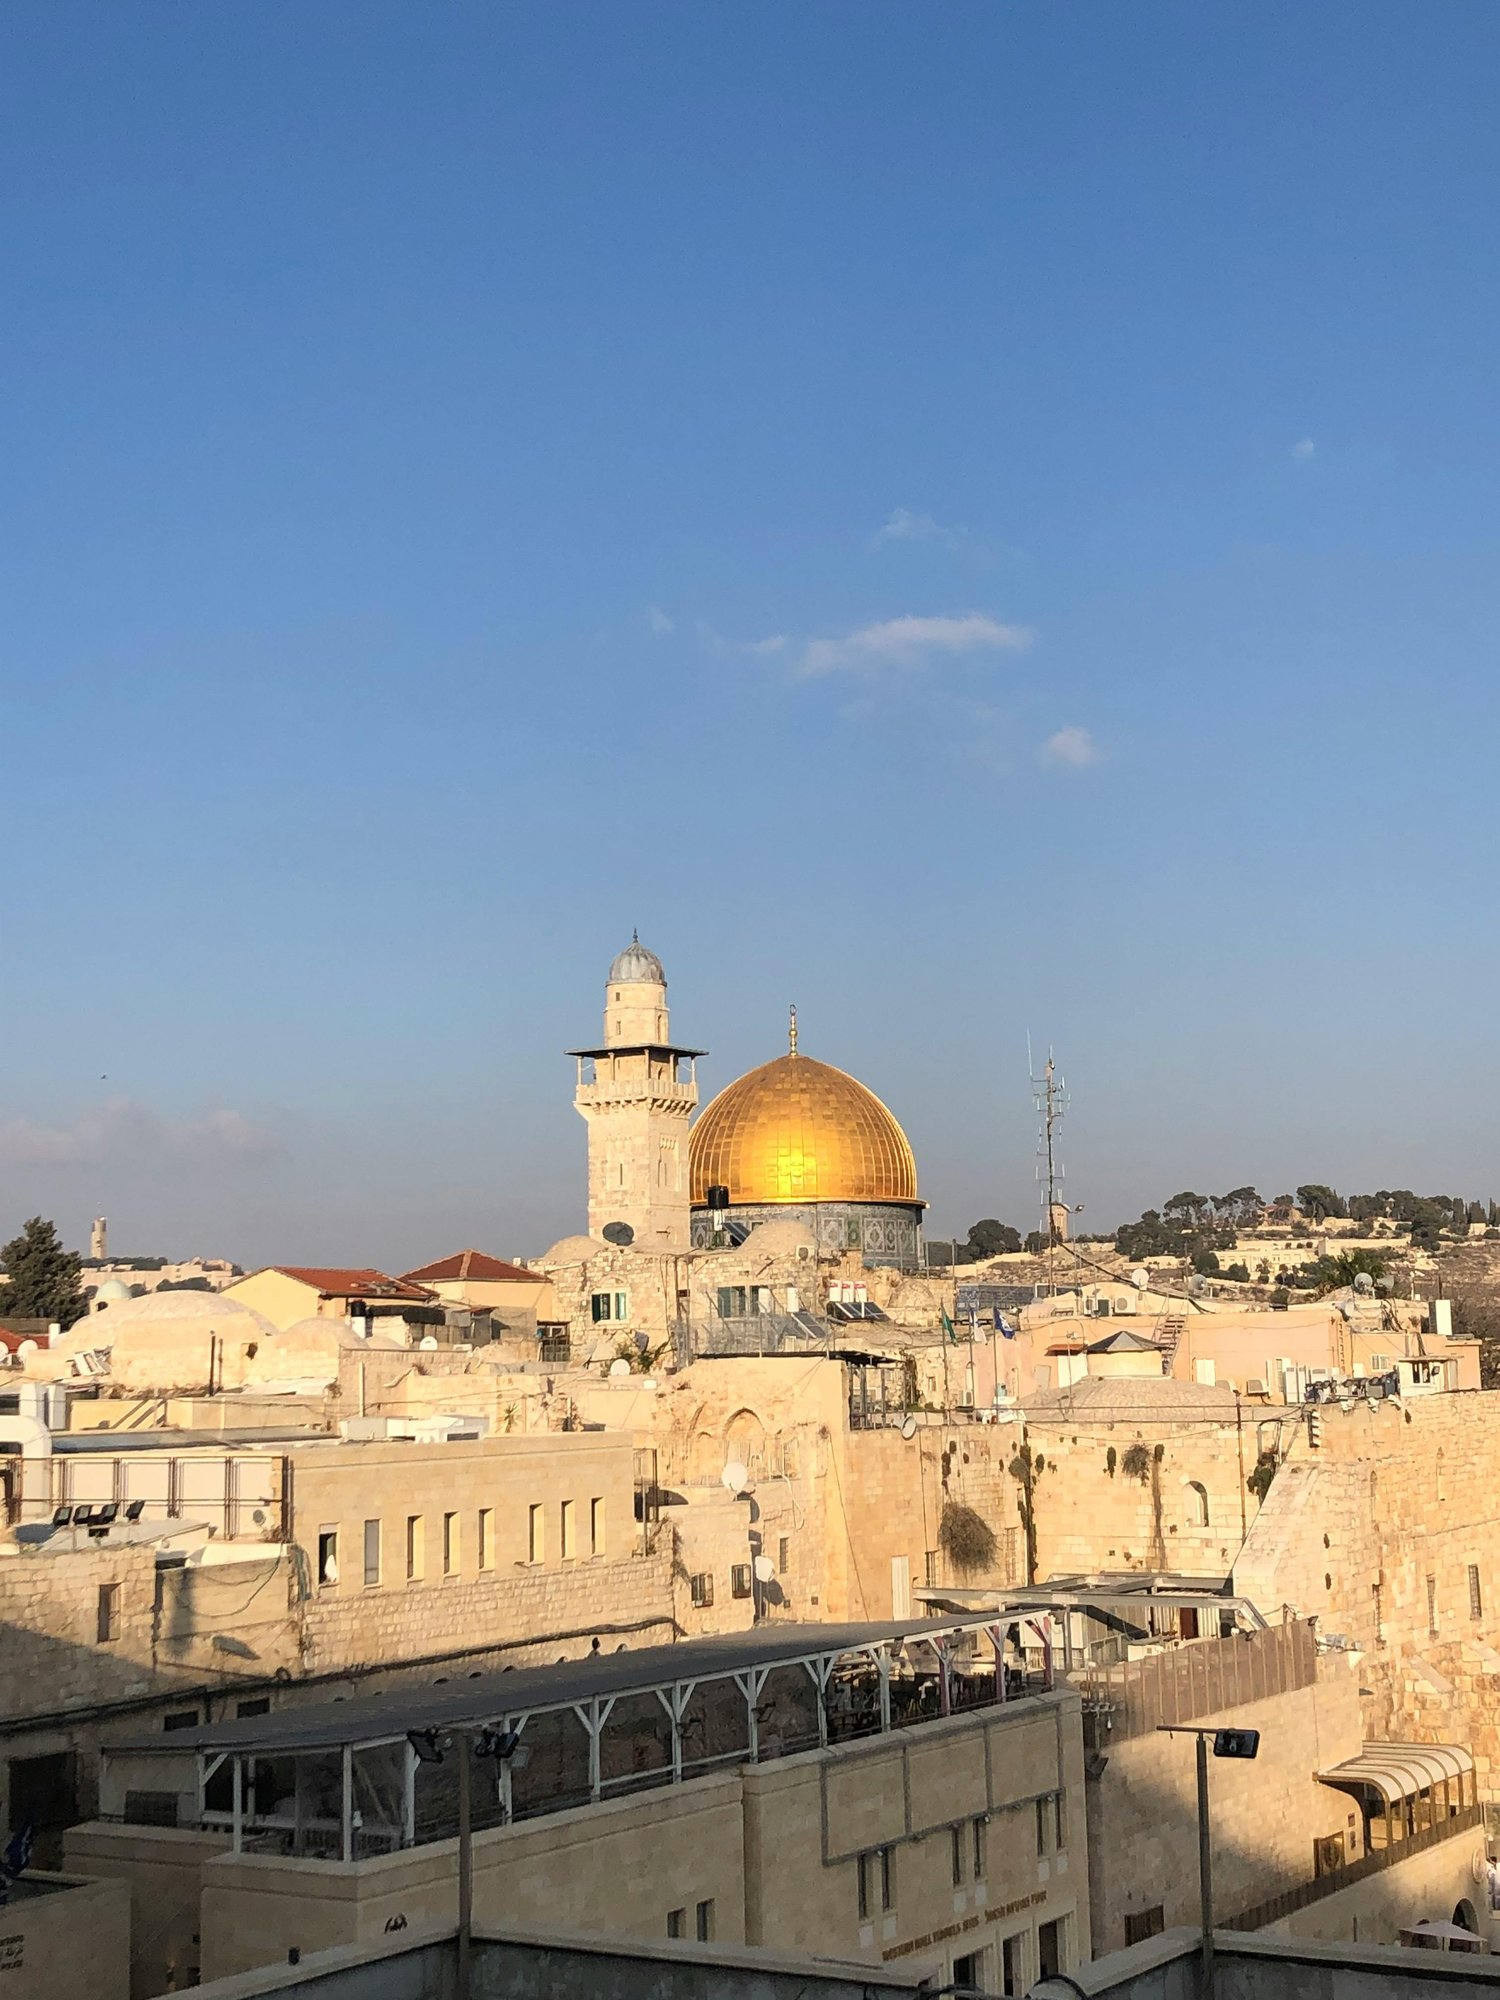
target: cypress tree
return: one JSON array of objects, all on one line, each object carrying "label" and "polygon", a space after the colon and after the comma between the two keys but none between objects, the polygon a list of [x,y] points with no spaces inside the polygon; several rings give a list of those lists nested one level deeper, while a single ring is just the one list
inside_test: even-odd
[{"label": "cypress tree", "polygon": [[0,1292],[0,1311],[12,1316],[43,1319],[67,1329],[86,1313],[89,1305],[81,1285],[81,1265],[79,1256],[62,1248],[53,1222],[35,1216],[26,1222],[20,1235],[0,1248],[0,1261],[8,1281]]}]

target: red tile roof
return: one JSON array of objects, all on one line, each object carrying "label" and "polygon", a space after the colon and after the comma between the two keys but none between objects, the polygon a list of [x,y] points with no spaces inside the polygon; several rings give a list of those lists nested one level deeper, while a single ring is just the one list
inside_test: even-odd
[{"label": "red tile roof", "polygon": [[457,1280],[470,1280],[544,1284],[546,1275],[492,1257],[470,1248],[405,1274],[407,1280],[422,1283]]},{"label": "red tile roof", "polygon": [[392,1277],[372,1268],[304,1267],[269,1267],[314,1288],[322,1295],[340,1297],[381,1298],[429,1303],[431,1296],[418,1285]]}]

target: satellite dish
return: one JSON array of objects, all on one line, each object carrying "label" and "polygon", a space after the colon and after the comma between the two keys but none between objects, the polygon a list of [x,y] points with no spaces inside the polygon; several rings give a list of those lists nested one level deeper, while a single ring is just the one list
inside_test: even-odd
[{"label": "satellite dish", "polygon": [[631,1371],[630,1364],[625,1358],[619,1357],[611,1362],[607,1372],[609,1377],[617,1379],[630,1376]]},{"label": "satellite dish", "polygon": [[419,1343],[420,1349],[427,1351],[435,1350],[439,1344],[435,1336],[427,1335],[422,1338]]},{"label": "satellite dish", "polygon": [[753,1558],[752,1568],[755,1578],[758,1582],[765,1583],[772,1581],[775,1575],[775,1567],[770,1558],[764,1555],[758,1555]]},{"label": "satellite dish", "polygon": [[638,1352],[644,1354],[648,1352],[650,1345],[650,1337],[645,1331],[637,1330],[632,1337]]},{"label": "satellite dish", "polygon": [[622,1221],[615,1221],[604,1225],[601,1233],[604,1240],[618,1247],[629,1247],[633,1242],[635,1233],[632,1226]]},{"label": "satellite dish", "polygon": [[915,1437],[918,1427],[915,1415],[909,1414],[903,1419],[900,1429],[900,1435],[904,1440],[909,1441]]},{"label": "satellite dish", "polygon": [[1149,1271],[1143,1267],[1138,1267],[1131,1272],[1131,1282],[1137,1289],[1144,1290],[1149,1282]]},{"label": "satellite dish", "polygon": [[725,1466],[721,1474],[721,1484],[733,1495],[737,1497],[745,1490],[749,1482],[748,1468],[740,1461],[729,1461]]}]

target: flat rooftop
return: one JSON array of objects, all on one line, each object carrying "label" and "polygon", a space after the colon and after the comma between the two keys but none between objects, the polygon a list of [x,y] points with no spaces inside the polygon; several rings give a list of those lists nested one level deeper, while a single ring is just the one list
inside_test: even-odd
[{"label": "flat rooftop", "polygon": [[983,1628],[986,1621],[970,1614],[893,1622],[849,1624],[790,1624],[627,1651],[595,1654],[549,1666],[518,1669],[285,1710],[281,1712],[110,1743],[110,1753],[151,1753],[176,1756],[197,1751],[254,1754],[327,1748],[392,1739],[414,1730],[484,1724],[503,1714],[551,1708],[778,1665]]}]

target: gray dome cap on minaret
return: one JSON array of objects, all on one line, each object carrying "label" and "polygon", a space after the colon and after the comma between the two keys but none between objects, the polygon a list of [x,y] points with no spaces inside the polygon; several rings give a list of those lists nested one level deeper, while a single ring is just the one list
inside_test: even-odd
[{"label": "gray dome cap on minaret", "polygon": [[631,944],[614,959],[608,975],[610,982],[630,983],[651,982],[666,985],[665,972],[658,957],[640,944],[637,933],[633,930]]}]

